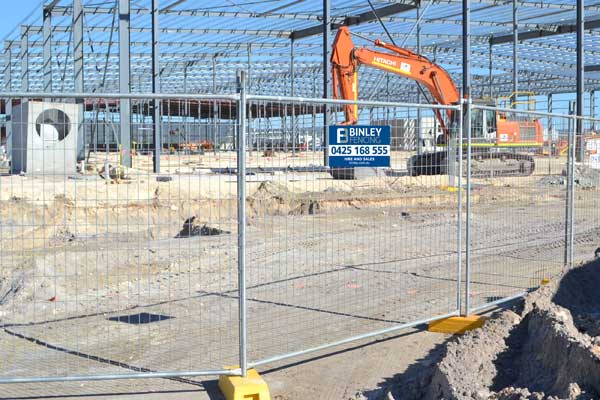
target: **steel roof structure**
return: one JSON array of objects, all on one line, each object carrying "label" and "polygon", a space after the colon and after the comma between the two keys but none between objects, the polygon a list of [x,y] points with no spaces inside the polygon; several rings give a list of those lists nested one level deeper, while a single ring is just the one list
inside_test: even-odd
[{"label": "steel roof structure", "polygon": [[[101,92],[120,92],[120,71],[126,71],[129,63],[131,92],[152,93],[153,63],[160,82],[159,90],[166,93],[233,93],[236,89],[236,71],[243,68],[250,73],[250,93],[318,97],[323,95],[323,0],[45,0],[4,39],[3,87],[6,91]],[[471,62],[473,77],[473,97],[506,95],[514,90],[513,55],[517,48],[517,88],[539,94],[577,91],[576,0],[471,0]],[[448,70],[460,87],[462,80],[462,0],[370,0],[373,7],[398,45],[419,51]],[[374,14],[368,0],[331,0],[331,41],[339,24],[350,24],[353,31],[369,38],[387,40],[387,35]],[[362,67],[360,98],[414,101],[418,93],[416,85],[410,80]],[[586,0],[585,8],[585,91],[592,91],[600,87],[600,0]],[[358,37],[355,42],[360,45],[371,45]],[[518,44],[514,47],[515,25],[518,33]]]}]

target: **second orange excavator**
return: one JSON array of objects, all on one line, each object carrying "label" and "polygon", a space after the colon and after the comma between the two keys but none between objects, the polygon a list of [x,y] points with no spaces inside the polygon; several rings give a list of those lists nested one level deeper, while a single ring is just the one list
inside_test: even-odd
[{"label": "second orange excavator", "polygon": [[[333,78],[333,97],[348,100],[358,100],[358,71],[361,64],[415,80],[429,91],[435,104],[444,105],[455,105],[460,103],[460,94],[447,71],[423,56],[380,40],[373,41],[374,45],[388,51],[379,51],[364,47],[356,47],[352,40],[352,34],[347,26],[341,26],[334,41],[331,59]],[[472,172],[474,176],[525,176],[533,173],[535,166],[533,157],[521,150],[541,147],[543,143],[543,129],[540,120],[519,117],[514,113],[499,112],[474,108],[472,112],[472,140],[473,154]],[[413,176],[444,174],[448,173],[448,151],[435,151],[410,157],[407,164],[408,173]],[[451,134],[458,123],[458,114],[452,110],[441,111],[433,109],[443,133],[436,139],[437,145],[445,145],[452,138]],[[349,104],[344,107],[345,120],[343,124],[351,125],[359,123],[359,114],[358,105]]]}]

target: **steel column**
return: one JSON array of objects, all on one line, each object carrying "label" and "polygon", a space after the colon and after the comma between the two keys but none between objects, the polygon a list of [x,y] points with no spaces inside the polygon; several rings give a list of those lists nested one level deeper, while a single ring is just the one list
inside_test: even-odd
[{"label": "steel column", "polygon": [[21,46],[20,50],[21,64],[21,90],[28,92],[29,90],[29,68],[28,35],[28,26],[21,26]]},{"label": "steel column", "polygon": [[[323,46],[323,98],[327,99],[329,98],[330,70],[330,60],[329,56],[330,50],[330,33],[331,35],[330,15],[331,7],[330,0],[323,0],[323,17],[322,24]],[[324,115],[323,145],[324,165],[328,166],[328,131],[330,106],[325,104]]]},{"label": "steel column", "polygon": [[[417,141],[417,145],[416,148],[419,155],[423,153],[423,148],[422,143],[423,137],[422,132],[423,128],[422,123],[422,112],[420,108],[417,108],[417,133],[416,137]],[[420,14],[421,4],[419,1],[416,11],[416,16],[417,20],[416,25],[416,36],[417,54],[421,54],[421,31]],[[422,99],[420,90],[417,93],[417,103],[421,103]],[[435,137],[434,140],[435,143]]]},{"label": "steel column", "polygon": [[513,73],[513,92],[515,97],[514,100],[514,108],[516,108],[516,102],[518,98],[517,93],[519,89],[518,74],[518,45],[519,41],[518,37],[519,33],[518,28],[518,9],[517,0],[513,0],[512,4],[513,10]]},{"label": "steel column", "polygon": [[[159,0],[152,0],[152,8],[151,12],[152,16],[152,92],[157,93],[161,92],[160,83],[160,61],[159,38]],[[161,131],[162,127],[161,122],[161,101],[156,99],[153,102],[153,145],[154,149],[153,158],[153,169],[154,173],[160,173],[160,160],[162,149],[162,144]]]},{"label": "steel column", "polygon": [[247,89],[251,88],[252,84],[252,44],[248,42],[247,49],[247,78],[246,86],[247,84]]},{"label": "steel column", "polygon": [[[550,158],[552,154],[552,146],[554,139],[553,128],[554,130],[553,123],[553,118],[548,116],[548,137],[546,138],[548,142],[548,153]],[[552,114],[553,110],[553,95],[548,93],[547,98],[547,112]],[[548,163],[549,171],[549,175],[551,170],[551,163]]]},{"label": "steel column", "polygon": [[489,83],[488,81],[489,87],[489,95],[490,99],[493,99],[493,47],[492,42],[490,39],[489,48]]},{"label": "steel column", "polygon": [[595,90],[591,90],[590,93],[590,103],[589,107],[590,109],[589,114],[592,119],[591,122],[591,131],[595,132]]},{"label": "steel column", "polygon": [[470,0],[463,0],[462,5],[462,18],[463,38],[462,43],[463,80],[464,115],[463,130],[467,136],[467,163],[466,196],[465,247],[465,315],[470,314],[470,250],[471,246],[470,239],[471,195],[471,95],[471,66],[470,19],[470,9],[471,5]]},{"label": "steel column", "polygon": [[[5,101],[5,110],[6,116],[10,118],[7,121],[5,125],[6,133],[6,150],[8,155],[12,160],[12,99],[8,97]],[[8,92],[12,91],[12,57],[10,45],[5,44],[4,63],[5,63],[4,76],[4,90]]]},{"label": "steel column", "polygon": [[[217,148],[217,129],[218,131],[217,117],[219,114],[219,105],[216,99],[213,103],[213,154],[217,155],[216,154]],[[217,54],[215,54],[212,59],[212,93],[215,94],[217,93],[216,72]]]},{"label": "steel column", "polygon": [[[84,68],[83,59],[84,55],[83,48],[83,15],[82,0],[73,0],[73,17],[72,21],[73,39],[74,78],[74,91],[80,93],[84,92]],[[77,99],[75,103],[79,104],[78,139],[77,160],[85,160],[85,142],[83,124],[84,112],[83,103],[83,99]]]},{"label": "steel column", "polygon": [[[130,70],[130,0],[119,0],[119,91],[122,93],[131,93]],[[121,155],[122,165],[128,167],[132,167],[131,146],[131,103],[129,99],[124,99],[120,101],[120,113]]]},{"label": "steel column", "polygon": [[52,92],[52,31],[52,16],[51,9],[45,7],[43,10],[43,68],[42,66],[43,74],[43,91],[47,93]]},{"label": "steel column", "polygon": [[[290,52],[290,94],[293,98],[295,94],[295,74],[294,61],[295,63],[294,56],[294,45],[295,41],[292,37],[291,41]],[[292,115],[291,124],[292,146],[292,154],[295,154],[296,150],[296,146],[295,117],[295,107],[292,103]]]},{"label": "steel column", "polygon": [[84,89],[83,41],[83,13],[82,0],[73,0],[73,18],[72,22],[73,26],[73,46],[74,68],[74,88],[75,92],[82,93]]},{"label": "steel column", "polygon": [[[577,78],[576,82],[577,88],[577,105],[576,116],[584,116],[584,92],[585,88],[584,77],[584,69],[585,65],[584,54],[585,47],[584,36],[584,0],[577,0],[577,42],[576,46],[577,52]],[[583,120],[577,119],[575,143],[577,149],[576,154],[576,159],[578,162],[582,162],[584,158],[585,148],[583,141]]]}]

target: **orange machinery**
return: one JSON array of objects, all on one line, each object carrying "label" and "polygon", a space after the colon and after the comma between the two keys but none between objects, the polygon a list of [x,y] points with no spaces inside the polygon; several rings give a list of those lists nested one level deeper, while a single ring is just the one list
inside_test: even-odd
[{"label": "orange machinery", "polygon": [[[434,103],[442,105],[452,105],[459,104],[460,94],[449,74],[444,69],[423,56],[380,40],[373,41],[375,46],[388,51],[378,51],[364,47],[356,47],[353,43],[350,30],[345,26],[341,26],[334,41],[331,59],[333,78],[333,97],[348,100],[358,100],[358,70],[361,65],[369,66],[414,80],[426,88],[433,97]],[[506,175],[530,175],[534,169],[534,160],[530,155],[515,152],[515,148],[524,148],[541,147],[543,143],[543,129],[539,120],[522,118],[510,113],[489,111],[475,108],[472,112],[472,142],[476,152],[475,174],[485,175],[488,168],[494,171],[493,176]],[[439,151],[410,157],[408,164],[408,170],[411,175],[446,173],[447,151]],[[433,109],[443,133],[436,142],[443,145],[448,142],[452,126],[457,123],[457,115],[450,109],[444,113]],[[343,124],[357,124],[359,120],[358,106],[349,104],[344,107],[345,117]],[[497,150],[504,147],[503,151]]]}]

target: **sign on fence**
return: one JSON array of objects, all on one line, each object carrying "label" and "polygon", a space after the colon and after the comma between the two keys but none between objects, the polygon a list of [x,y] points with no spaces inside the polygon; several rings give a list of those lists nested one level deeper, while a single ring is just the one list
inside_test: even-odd
[{"label": "sign on fence", "polygon": [[352,126],[329,126],[329,166],[336,168],[367,167],[389,167],[391,150],[390,143],[390,126],[354,125]]}]

